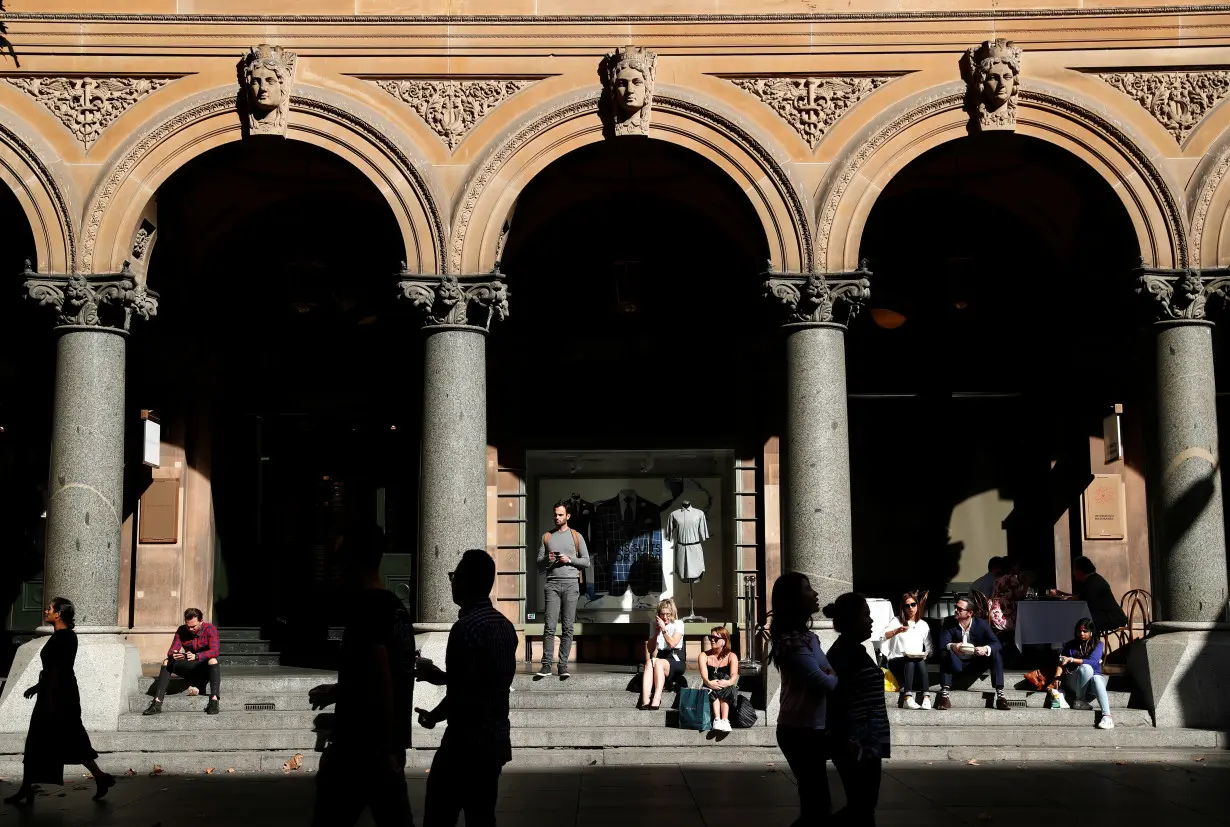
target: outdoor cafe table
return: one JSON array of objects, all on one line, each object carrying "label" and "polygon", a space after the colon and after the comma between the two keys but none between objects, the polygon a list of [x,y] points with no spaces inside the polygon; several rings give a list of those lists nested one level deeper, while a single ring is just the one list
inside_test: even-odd
[{"label": "outdoor cafe table", "polygon": [[1090,616],[1086,602],[1075,600],[1019,600],[1016,605],[1017,614],[1015,632],[1015,642],[1018,649],[1022,651],[1025,644],[1046,644],[1058,649],[1064,642],[1072,639],[1077,621]]}]

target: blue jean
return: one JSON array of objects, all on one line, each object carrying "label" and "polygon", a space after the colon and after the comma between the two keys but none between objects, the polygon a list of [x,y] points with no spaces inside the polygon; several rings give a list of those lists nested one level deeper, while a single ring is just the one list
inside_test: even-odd
[{"label": "blue jean", "polygon": [[1064,677],[1063,682],[1065,688],[1078,700],[1085,700],[1091,689],[1098,702],[1100,710],[1103,715],[1109,715],[1110,709],[1107,691],[1107,678],[1103,675],[1094,673],[1092,667],[1087,664],[1082,664]]}]

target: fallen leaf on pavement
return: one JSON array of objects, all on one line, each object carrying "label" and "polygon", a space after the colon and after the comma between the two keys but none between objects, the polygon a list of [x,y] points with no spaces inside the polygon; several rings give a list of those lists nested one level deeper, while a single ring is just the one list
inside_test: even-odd
[{"label": "fallen leaf on pavement", "polygon": [[300,769],[303,761],[303,756],[299,753],[297,753],[284,763],[284,771],[295,771]]},{"label": "fallen leaf on pavement", "polygon": [[969,759],[966,763],[971,766],[979,766],[980,764],[977,759]]},{"label": "fallen leaf on pavement", "polygon": [[232,774],[236,772],[235,768],[231,767],[227,768],[226,772]]},{"label": "fallen leaf on pavement", "polygon": [[991,821],[992,817],[987,813],[979,813],[976,817],[976,821]]},{"label": "fallen leaf on pavement", "polygon": [[205,769],[205,774],[210,775],[211,775],[215,772],[215,768],[211,767],[209,767]]},{"label": "fallen leaf on pavement", "polygon": [[162,774],[163,770],[162,765],[155,764],[152,769],[151,776],[158,776]]},{"label": "fallen leaf on pavement", "polygon": [[1198,762],[1203,762],[1207,759],[1204,757],[1198,757],[1194,759],[1194,760]]},{"label": "fallen leaf on pavement", "polygon": [[129,777],[137,775],[136,774],[135,770],[130,768],[124,773],[124,775]]}]

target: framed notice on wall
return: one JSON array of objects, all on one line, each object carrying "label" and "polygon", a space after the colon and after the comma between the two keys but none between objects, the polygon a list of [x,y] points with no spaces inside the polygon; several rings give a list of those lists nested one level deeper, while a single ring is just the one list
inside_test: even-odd
[{"label": "framed notice on wall", "polygon": [[172,478],[160,478],[152,481],[140,498],[139,513],[139,542],[143,544],[174,544],[178,542],[179,515],[179,480]]},{"label": "framed notice on wall", "polygon": [[1084,506],[1084,528],[1085,538],[1091,540],[1126,540],[1126,520],[1125,495],[1122,474],[1100,474],[1095,476],[1083,494]]}]

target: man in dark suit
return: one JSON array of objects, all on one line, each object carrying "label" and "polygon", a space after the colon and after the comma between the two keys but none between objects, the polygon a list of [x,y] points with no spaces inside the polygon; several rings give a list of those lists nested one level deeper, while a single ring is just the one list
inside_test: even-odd
[{"label": "man in dark suit", "polygon": [[995,709],[1008,710],[1009,706],[1004,693],[1002,647],[987,621],[973,617],[973,603],[966,596],[956,600],[955,621],[946,626],[941,635],[941,691],[936,703],[936,710],[947,710],[951,708],[950,691],[955,674],[966,672],[978,674],[989,667],[996,694]]}]

